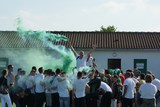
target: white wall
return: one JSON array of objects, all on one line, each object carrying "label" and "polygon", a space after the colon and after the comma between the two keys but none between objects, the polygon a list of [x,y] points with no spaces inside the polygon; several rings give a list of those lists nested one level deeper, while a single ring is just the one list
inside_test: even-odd
[{"label": "white wall", "polygon": [[[152,71],[155,75],[156,77],[160,79],[160,51],[141,51],[143,50],[139,51],[129,51],[125,50],[127,51],[96,51],[92,53],[92,56],[96,58],[96,60],[97,66],[98,64],[100,68],[103,69],[107,68],[108,62],[108,58],[122,59],[121,60],[121,69],[124,71],[128,69],[132,69],[133,71],[134,67],[134,59],[147,59],[147,70],[148,70]],[[113,55],[113,53],[116,53],[117,55],[115,58]]]},{"label": "white wall", "polygon": [[[112,51],[114,50],[106,51],[103,50],[99,51],[101,50],[97,50],[93,52],[92,51],[92,55],[95,59],[96,57],[96,64],[98,65],[98,69],[102,70],[103,69],[108,69],[107,64],[108,66],[108,58],[122,59],[121,60],[121,69],[124,71],[128,69],[132,69],[133,71],[134,67],[134,59],[147,59],[147,70],[151,70],[155,75],[157,77],[160,79],[160,51],[150,51],[142,50],[136,51],[138,50],[131,51],[127,50],[119,51],[121,50],[117,51]],[[8,57],[6,56],[8,55],[4,54],[4,50],[1,49],[0,52],[0,56],[1,58]],[[16,58],[9,57],[9,63],[10,65],[13,61],[11,60]],[[118,56],[113,56],[113,53],[116,53],[117,55]],[[34,59],[39,56],[34,56],[36,57],[32,59]],[[32,66],[29,66],[29,70],[31,67]],[[15,48],[14,51],[16,51]],[[84,52],[87,53],[87,51]],[[22,53],[24,52],[23,50]],[[22,56],[17,56],[20,57]],[[23,62],[18,62],[21,63]]]}]

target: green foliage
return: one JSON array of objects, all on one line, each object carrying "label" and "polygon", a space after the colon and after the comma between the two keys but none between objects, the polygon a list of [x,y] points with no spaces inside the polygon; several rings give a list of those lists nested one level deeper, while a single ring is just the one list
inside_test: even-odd
[{"label": "green foliage", "polygon": [[112,25],[112,26],[105,27],[102,25],[100,29],[101,32],[116,32],[117,27],[116,29],[116,27]]}]

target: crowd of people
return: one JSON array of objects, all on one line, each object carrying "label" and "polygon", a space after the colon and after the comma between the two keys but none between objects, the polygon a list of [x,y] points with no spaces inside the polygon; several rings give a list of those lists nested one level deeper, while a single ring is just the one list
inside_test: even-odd
[{"label": "crowd of people", "polygon": [[[114,69],[105,69],[103,72],[96,69],[96,64],[91,56],[91,52],[96,48],[94,47],[86,56],[82,50],[78,55],[77,53],[71,45],[71,48],[77,57],[76,56],[77,64],[77,74],[74,79],[67,75],[66,72],[58,68],[54,72],[51,68],[46,70],[42,67],[37,68],[36,66],[33,66],[29,74],[26,74],[26,71],[20,68],[19,67],[15,76],[13,72],[14,70],[14,65],[9,65],[7,69],[2,70],[2,76],[0,79],[0,95],[2,107],[12,107],[13,103],[18,107],[155,107],[158,103],[158,99],[160,95],[160,80],[156,78],[152,72],[148,71],[145,74],[136,69],[123,71],[118,68]],[[86,66],[91,67],[90,72],[83,71],[79,71],[79,68]]]}]

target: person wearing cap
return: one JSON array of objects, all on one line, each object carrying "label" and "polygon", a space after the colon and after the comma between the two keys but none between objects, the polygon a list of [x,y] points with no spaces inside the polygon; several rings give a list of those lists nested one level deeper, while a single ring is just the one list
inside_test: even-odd
[{"label": "person wearing cap", "polygon": [[100,103],[100,107],[111,107],[112,91],[112,90],[110,86],[106,83],[101,81],[100,88],[98,90],[100,94],[102,94],[101,102]]},{"label": "person wearing cap", "polygon": [[125,78],[123,74],[121,73],[123,73],[121,69],[117,68],[116,70],[115,68],[114,74],[118,76],[117,78],[118,90],[117,103],[117,107],[121,107],[122,103],[122,88]]},{"label": "person wearing cap", "polygon": [[123,71],[118,68],[119,69],[115,69],[115,74],[116,74],[120,77],[122,85],[124,84],[125,76],[123,75]]}]

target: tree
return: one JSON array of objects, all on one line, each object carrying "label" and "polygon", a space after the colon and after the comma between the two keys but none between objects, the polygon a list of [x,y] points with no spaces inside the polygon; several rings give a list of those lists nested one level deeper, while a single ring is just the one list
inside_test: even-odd
[{"label": "tree", "polygon": [[111,26],[106,27],[106,28],[102,25],[100,29],[101,32],[116,32],[116,29],[118,29],[114,26],[113,25]]}]

